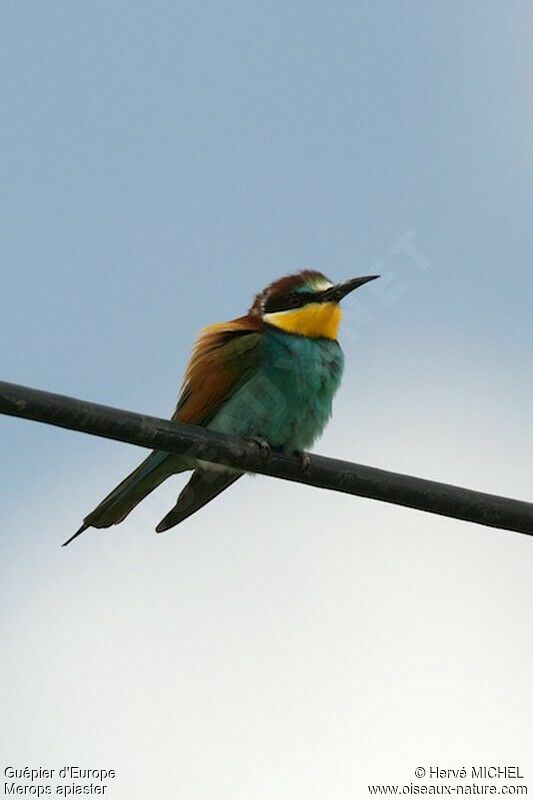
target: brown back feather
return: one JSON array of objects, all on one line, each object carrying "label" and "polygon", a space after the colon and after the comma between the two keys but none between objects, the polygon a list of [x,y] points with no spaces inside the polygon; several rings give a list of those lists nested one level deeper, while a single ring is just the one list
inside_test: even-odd
[{"label": "brown back feather", "polygon": [[228,322],[207,326],[201,333],[195,345],[188,365],[175,412],[172,418],[186,424],[206,425],[222,405],[251,375],[258,364],[262,322],[258,317],[245,316]]}]

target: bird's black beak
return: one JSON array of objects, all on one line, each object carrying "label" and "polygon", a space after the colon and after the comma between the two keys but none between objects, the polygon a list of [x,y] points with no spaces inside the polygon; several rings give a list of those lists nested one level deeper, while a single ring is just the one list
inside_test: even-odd
[{"label": "bird's black beak", "polygon": [[354,278],[320,292],[320,302],[339,302],[349,293],[355,289],[379,277],[379,275]]}]

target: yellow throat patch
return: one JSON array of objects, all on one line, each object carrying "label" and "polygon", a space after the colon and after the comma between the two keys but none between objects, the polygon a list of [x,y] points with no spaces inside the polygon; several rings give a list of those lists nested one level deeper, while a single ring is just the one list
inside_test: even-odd
[{"label": "yellow throat patch", "polygon": [[342,311],[339,305],[333,302],[326,302],[322,303],[309,303],[298,309],[276,312],[264,315],[264,321],[285,331],[313,338],[325,338],[336,340],[342,315]]}]

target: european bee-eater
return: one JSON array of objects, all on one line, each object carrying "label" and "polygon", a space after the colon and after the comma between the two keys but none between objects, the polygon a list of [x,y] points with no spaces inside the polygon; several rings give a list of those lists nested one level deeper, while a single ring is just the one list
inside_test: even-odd
[{"label": "european bee-eater", "polygon": [[[331,414],[333,397],[340,383],[345,359],[337,339],[341,316],[340,301],[350,292],[378,276],[359,277],[334,285],[319,271],[305,270],[275,281],[258,294],[247,315],[228,322],[211,325],[202,330],[194,347],[172,420],[202,426],[213,431],[263,440],[270,447],[300,453],[310,447],[323,430]],[[241,477],[243,473],[225,466],[201,462],[187,456],[154,451],[129,475],[85,518],[82,526],[65,545],[89,527],[104,528],[122,522],[135,506],[170,475],[194,469],[191,478],[180,494],[175,505],[156,527],[157,532],[168,530],[194,513]]]}]

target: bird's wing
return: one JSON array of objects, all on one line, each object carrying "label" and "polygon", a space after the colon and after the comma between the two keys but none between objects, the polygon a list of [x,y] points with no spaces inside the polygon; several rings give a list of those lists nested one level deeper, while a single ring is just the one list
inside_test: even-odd
[{"label": "bird's wing", "polygon": [[[251,316],[204,328],[193,350],[173,419],[189,424],[206,425],[225,401],[252,376],[259,363],[260,347],[260,319]],[[188,458],[157,451],[153,451],[144,462],[125,479],[86,517],[82,526],[65,544],[69,542],[89,527],[106,527],[121,522],[143,498],[171,474],[195,468]],[[228,481],[201,481],[198,477],[184,496],[182,502],[187,508],[200,507],[239,477],[239,472]],[[172,520],[177,518],[175,510]]]},{"label": "bird's wing", "polygon": [[188,365],[178,401],[172,419],[187,424],[206,426],[223,404],[228,399],[251,377],[259,366],[261,334],[260,329],[260,320],[248,316],[228,322],[212,325],[203,329],[195,345]]},{"label": "bird's wing", "polygon": [[[224,403],[251,377],[259,366],[261,337],[260,322],[252,317],[245,317],[229,322],[210,326],[204,329],[194,347],[184,380],[173,419],[187,424],[207,425]],[[204,506],[238,479],[243,474],[229,469],[221,471],[200,467],[193,474],[189,482],[182,491],[175,505],[155,529],[160,533],[173,527]]]}]

